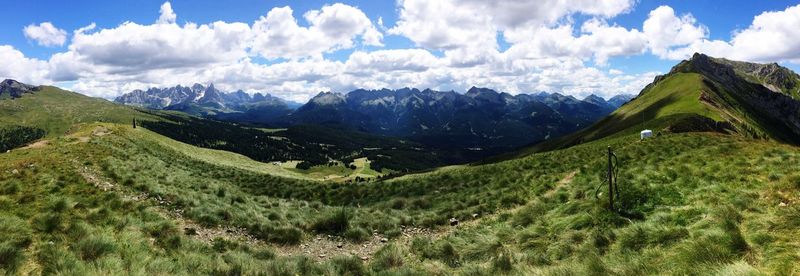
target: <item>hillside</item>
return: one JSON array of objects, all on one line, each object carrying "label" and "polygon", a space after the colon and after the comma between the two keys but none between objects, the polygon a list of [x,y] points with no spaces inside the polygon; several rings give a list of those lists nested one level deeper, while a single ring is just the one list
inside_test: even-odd
[{"label": "hillside", "polygon": [[774,64],[761,64],[733,61],[709,57],[702,54],[696,54],[691,58],[676,65],[668,74],[656,77],[654,81],[642,90],[638,96],[592,126],[564,137],[543,142],[523,151],[522,155],[532,152],[561,148],[603,138],[636,133],[644,129],[651,129],[657,132],[692,131],[712,131],[737,134],[748,137],[768,139],[800,145],[800,101],[793,99],[800,79],[793,71]]},{"label": "hillside", "polygon": [[[798,273],[798,248],[793,237],[800,233],[798,174],[783,164],[800,162],[800,149],[767,141],[708,133],[670,134],[640,143],[631,135],[489,165],[458,167],[381,182],[349,184],[327,184],[267,175],[261,168],[227,154],[199,153],[190,146],[176,146],[154,133],[125,125],[85,124],[46,145],[0,154],[0,228],[3,242],[3,269],[24,273],[130,273],[251,274],[444,273],[580,274],[599,272],[618,274],[679,274]],[[594,194],[605,169],[604,147],[612,146],[623,161],[620,172],[622,205],[629,218],[609,212]],[[460,220],[459,226],[448,226],[450,217]]]},{"label": "hillside", "polygon": [[[490,151],[472,151],[464,149],[446,150],[428,148],[421,144],[401,139],[337,129],[307,125],[292,126],[285,129],[262,129],[190,116],[180,112],[145,109],[121,105],[53,87],[28,85],[9,80],[17,87],[4,94],[16,96],[0,99],[0,147],[4,151],[21,146],[41,138],[54,138],[62,135],[74,125],[81,123],[106,122],[130,125],[135,117],[139,125],[176,140],[200,147],[232,151],[262,162],[277,162],[288,169],[295,169],[299,164],[298,171],[303,174],[317,174],[319,179],[338,179],[343,182],[355,180],[359,165],[355,164],[356,159],[365,158],[369,159],[370,179],[390,173],[401,173],[424,170],[444,165],[473,161],[498,152]],[[223,94],[222,98],[229,98],[233,95]]]},{"label": "hillside", "polygon": [[[624,123],[617,128],[583,130],[584,143],[490,164],[451,166],[385,180],[342,182],[321,180],[299,171],[260,162],[229,152],[206,149],[175,141],[145,127],[132,128],[129,123],[79,123],[44,142],[0,154],[0,267],[0,271],[23,274],[116,274],[321,275],[450,274],[575,275],[598,274],[647,275],[735,275],[766,274],[789,275],[800,273],[800,247],[795,238],[800,232],[800,175],[791,164],[800,163],[800,148],[780,142],[780,136],[764,139],[756,133],[772,134],[776,127],[762,124],[770,112],[751,113],[752,103],[733,101],[722,107],[718,97],[740,97],[718,91],[744,84],[735,80],[716,83],[696,65],[683,63],[610,116]],[[155,122],[195,136],[205,132],[193,119],[224,132],[251,134],[239,126],[180,115],[148,111]],[[613,148],[620,160],[617,172],[621,195],[617,213],[608,209],[603,193],[607,147]],[[645,126],[663,130],[661,135],[641,142],[637,136],[641,115]],[[268,136],[286,130],[251,129]],[[368,173],[361,158],[355,174]],[[352,136],[355,143],[370,136]]]},{"label": "hillside", "polygon": [[46,132],[47,137],[55,137],[63,135],[72,125],[79,123],[98,122],[131,123],[133,118],[142,119],[156,119],[154,117],[131,108],[117,105],[103,99],[93,98],[51,86],[40,86],[35,90],[13,99],[0,99],[0,125],[16,125],[40,128]]}]

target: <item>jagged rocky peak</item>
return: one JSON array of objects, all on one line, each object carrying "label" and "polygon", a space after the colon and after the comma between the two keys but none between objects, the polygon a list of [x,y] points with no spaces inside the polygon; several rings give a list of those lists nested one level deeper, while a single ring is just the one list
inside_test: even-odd
[{"label": "jagged rocky peak", "polygon": [[607,104],[607,101],[603,98],[594,94],[590,94],[590,95],[584,98],[583,101],[599,105],[603,105]]},{"label": "jagged rocky peak", "polygon": [[345,103],[345,97],[341,93],[329,92],[321,92],[311,99],[310,102],[319,105],[335,105]]},{"label": "jagged rocky peak", "polygon": [[722,58],[714,58],[701,53],[695,53],[691,59],[682,62],[673,68],[670,73],[679,72],[694,72],[699,73],[722,80],[729,81],[736,77],[740,77],[752,82],[758,83],[775,92],[789,94],[796,93],[800,84],[800,75],[787,68],[781,66],[776,63],[769,63],[765,64],[759,63],[739,61],[735,61]]},{"label": "jagged rocky peak", "polygon": [[6,79],[0,83],[0,96],[7,94],[12,98],[17,98],[21,97],[25,93],[32,93],[39,90],[39,87],[22,83],[12,79]]}]

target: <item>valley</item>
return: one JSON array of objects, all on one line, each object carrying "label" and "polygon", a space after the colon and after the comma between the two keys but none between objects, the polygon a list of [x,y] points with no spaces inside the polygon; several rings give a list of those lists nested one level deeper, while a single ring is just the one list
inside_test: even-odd
[{"label": "valley", "polygon": [[[471,118],[466,125],[488,122],[487,129],[501,129],[504,120],[540,107],[556,119],[587,127],[514,151],[472,151],[460,144],[444,147],[409,136],[372,129],[381,119],[313,124],[316,112],[335,119],[333,103],[348,103],[352,97],[382,97],[399,91],[359,91],[351,97],[324,92],[286,117],[298,122],[275,127],[216,119],[207,115],[121,105],[48,86],[29,86],[5,80],[3,90],[16,89],[0,101],[0,137],[5,150],[0,157],[0,270],[10,274],[210,274],[222,275],[515,274],[531,275],[641,274],[797,274],[800,257],[795,237],[800,233],[800,176],[791,165],[800,162],[796,119],[797,101],[793,99],[796,75],[776,80],[753,73],[757,65],[695,55],[645,87],[639,95],[603,117],[582,112],[606,100],[590,97],[582,102],[552,94],[513,96],[475,88],[460,96],[475,100],[446,116]],[[613,211],[603,197],[607,158],[604,154],[609,147],[617,154],[619,190]],[[499,97],[497,117],[464,115],[463,110],[488,112]],[[522,134],[536,137],[537,129],[554,121],[536,121]],[[451,92],[407,91],[431,97],[457,97]],[[656,131],[655,138],[641,139],[637,133],[644,128]],[[526,97],[544,97],[525,107],[515,106]],[[449,134],[428,139],[446,141],[461,134]]]}]

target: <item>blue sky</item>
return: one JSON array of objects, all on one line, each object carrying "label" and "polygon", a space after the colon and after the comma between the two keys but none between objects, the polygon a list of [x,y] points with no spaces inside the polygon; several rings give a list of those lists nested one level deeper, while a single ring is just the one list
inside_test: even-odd
[{"label": "blue sky", "polygon": [[[475,0],[401,1],[146,1],[6,1],[3,5],[6,10],[35,12],[6,12],[0,32],[0,53],[21,64],[23,69],[0,69],[0,77],[11,77],[31,82],[51,83],[90,95],[111,98],[134,88],[213,82],[224,89],[268,92],[301,101],[319,91],[344,91],[359,87],[371,88],[412,86],[422,88],[463,90],[473,85],[485,86],[515,93],[545,91],[584,96],[591,94],[606,96],[622,93],[635,93],[658,73],[662,73],[695,50],[717,56],[760,62],[777,62],[798,72],[800,57],[797,32],[780,26],[798,21],[799,1],[654,1],[610,0],[582,2],[557,0],[530,1],[514,7],[506,1],[497,1],[491,6]],[[782,45],[774,50],[745,41],[750,37]],[[174,19],[158,20],[164,13],[164,4]],[[317,24],[307,19],[305,14],[315,10]],[[73,32],[92,23],[96,26],[77,35]],[[197,31],[188,25],[206,27],[211,30]],[[642,27],[648,19],[652,24],[650,30]],[[281,7],[290,7],[292,12],[289,17]],[[753,20],[766,13],[763,20]],[[225,26],[211,25],[222,21]]]}]

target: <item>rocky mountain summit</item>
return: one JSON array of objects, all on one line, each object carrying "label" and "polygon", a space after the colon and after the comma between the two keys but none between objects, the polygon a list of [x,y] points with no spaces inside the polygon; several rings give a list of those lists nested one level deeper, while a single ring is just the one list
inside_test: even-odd
[{"label": "rocky mountain summit", "polygon": [[9,79],[0,82],[0,97],[7,95],[11,98],[17,98],[21,97],[26,93],[33,93],[39,90],[39,87],[22,83],[15,80]]},{"label": "rocky mountain summit", "polygon": [[370,133],[413,138],[423,143],[446,144],[455,146],[482,149],[489,147],[514,147],[568,133],[587,126],[613,111],[622,100],[609,102],[598,96],[591,96],[583,100],[555,93],[523,94],[514,95],[485,88],[472,87],[463,94],[452,91],[419,90],[414,88],[369,90],[359,89],[345,94],[325,92],[317,95],[306,104],[287,116],[279,119],[279,123],[288,125],[305,124],[320,124],[340,126]]}]

